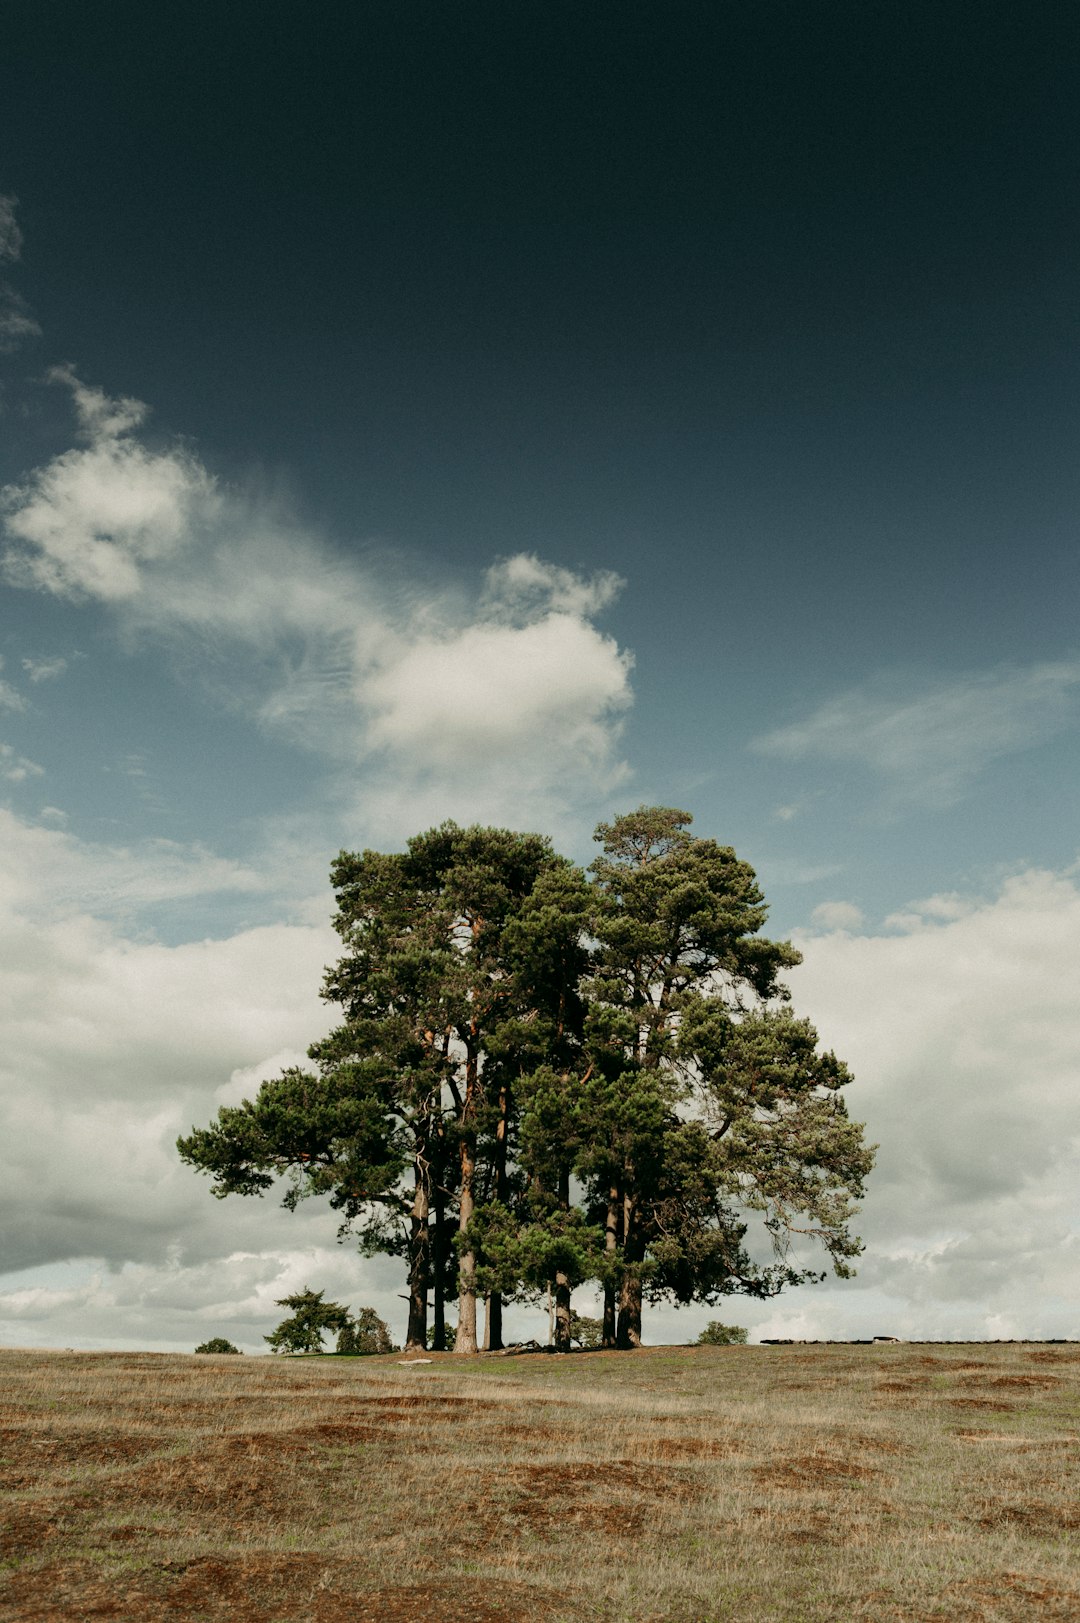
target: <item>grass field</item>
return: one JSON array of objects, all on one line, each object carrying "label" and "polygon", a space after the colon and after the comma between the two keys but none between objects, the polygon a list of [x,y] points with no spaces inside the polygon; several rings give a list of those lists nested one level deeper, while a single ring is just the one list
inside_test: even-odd
[{"label": "grass field", "polygon": [[0,1617],[42,1623],[160,1618],[186,1623],[583,1623],[587,1620],[955,1620],[1080,1619],[1080,1347],[976,1346],[654,1348],[637,1353],[435,1360],[407,1369],[395,1357],[321,1360],[0,1351],[0,1483],[4,1492]]}]

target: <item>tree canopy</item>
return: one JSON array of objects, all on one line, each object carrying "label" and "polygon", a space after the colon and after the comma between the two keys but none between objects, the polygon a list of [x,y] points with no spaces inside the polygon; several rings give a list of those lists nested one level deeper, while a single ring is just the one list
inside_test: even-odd
[{"label": "tree canopy", "polygon": [[691,835],[689,813],[645,806],[597,829],[601,853],[586,873],[557,854],[544,836],[448,823],[412,838],[402,853],[342,853],[332,867],[342,957],[326,971],[322,996],[342,1011],[341,1024],[309,1050],[312,1069],[290,1069],[177,1144],[183,1158],[212,1178],[214,1195],[261,1195],[284,1177],[284,1205],[323,1195],[363,1250],[404,1257],[408,1284],[408,1347],[433,1346],[446,1346],[446,1301],[458,1300],[457,1351],[478,1350],[477,1300],[486,1303],[484,1346],[500,1347],[502,1303],[552,1294],[556,1346],[568,1351],[574,1336],[573,1289],[591,1281],[603,1290],[602,1344],[637,1346],[645,1301],[715,1302],[736,1292],[761,1297],[825,1275],[792,1254],[810,1242],[844,1278],[862,1247],[848,1228],[874,1156],[842,1100],[851,1073],[791,1011],[782,972],[800,961],[792,945],[762,936],[767,910],[753,870],[728,847]]}]

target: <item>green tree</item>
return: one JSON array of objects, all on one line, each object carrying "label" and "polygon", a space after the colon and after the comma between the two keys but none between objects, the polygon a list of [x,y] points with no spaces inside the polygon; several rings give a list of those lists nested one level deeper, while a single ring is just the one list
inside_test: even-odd
[{"label": "green tree", "polygon": [[[685,812],[646,806],[597,830],[603,849],[586,878],[541,836],[448,823],[410,839],[403,853],[341,853],[332,870],[343,955],[326,973],[322,996],[342,1010],[341,1024],[309,1050],[312,1069],[292,1068],[178,1143],[182,1157],[212,1178],[214,1195],[260,1195],[284,1178],[286,1207],[322,1194],[363,1250],[406,1257],[409,1289],[408,1348],[427,1347],[429,1296],[434,1292],[433,1346],[446,1347],[446,1302],[458,1297],[457,1350],[477,1350],[477,1298],[488,1302],[484,1345],[500,1347],[502,1299],[533,1300],[553,1292],[557,1348],[570,1350],[572,1289],[596,1279],[604,1291],[603,1344],[636,1346],[644,1299],[714,1302],[735,1291],[764,1297],[798,1281],[825,1277],[791,1262],[790,1247],[799,1236],[821,1244],[842,1276],[861,1247],[847,1227],[873,1156],[839,1096],[851,1075],[787,1007],[781,972],[800,960],[789,944],[762,937],[766,909],[752,869],[729,848],[691,836]],[[752,1260],[744,1242],[755,1217],[774,1244],[771,1265]]]},{"label": "green tree", "polygon": [[225,1338],[215,1337],[202,1344],[195,1349],[195,1354],[224,1354],[239,1355],[241,1350]]},{"label": "green tree", "polygon": [[[434,1262],[436,1297],[436,1345],[448,1275],[445,1204],[456,1201],[457,1350],[477,1351],[477,1295],[488,1295],[488,1345],[501,1346],[501,1293],[479,1248],[489,1211],[509,1205],[515,1081],[535,1055],[539,992],[553,996],[541,952],[542,881],[569,867],[542,836],[448,823],[409,840],[404,854],[341,854],[332,873],[339,904],[336,925],[347,952],[327,976],[325,995],[344,1008],[345,1024],[312,1054],[335,1065],[377,1055],[397,1080],[393,1087],[417,1138],[409,1346],[426,1344],[427,1275]],[[434,1205],[436,1218],[434,1256],[429,1221]],[[531,923],[522,921],[532,901]]]},{"label": "green tree", "polygon": [[339,1354],[356,1355],[382,1355],[397,1351],[393,1344],[388,1326],[371,1307],[363,1307],[338,1333],[336,1350]]},{"label": "green tree", "polygon": [[323,1292],[307,1289],[277,1301],[278,1306],[290,1308],[293,1312],[276,1329],[264,1338],[275,1354],[318,1354],[324,1352],[323,1337],[325,1332],[341,1332],[347,1329],[351,1322],[348,1310],[339,1304],[323,1300]]},{"label": "green tree", "polygon": [[583,1350],[596,1350],[602,1345],[603,1335],[603,1320],[580,1315],[576,1312],[571,1312],[570,1319],[571,1340],[579,1344]]},{"label": "green tree", "polygon": [[728,1325],[715,1320],[709,1322],[697,1338],[695,1345],[725,1346],[732,1345],[746,1345],[748,1338],[748,1332],[744,1327]]},{"label": "green tree", "polygon": [[[862,1245],[846,1228],[874,1157],[838,1094],[851,1075],[832,1054],[818,1054],[813,1027],[791,1017],[780,973],[800,961],[792,946],[760,936],[767,910],[752,869],[729,848],[689,834],[690,814],[669,808],[644,807],[597,829],[604,853],[592,866],[594,901],[589,929],[595,942],[586,1043],[594,1066],[586,1111],[591,1119],[579,1165],[606,1226],[605,1339],[626,1347],[640,1344],[643,1296],[712,1301],[736,1291],[766,1297],[793,1283],[825,1277],[789,1261],[792,1237],[804,1234],[822,1243],[841,1277]],[[776,1253],[769,1268],[753,1262],[744,1247],[747,1214],[759,1211]]]}]

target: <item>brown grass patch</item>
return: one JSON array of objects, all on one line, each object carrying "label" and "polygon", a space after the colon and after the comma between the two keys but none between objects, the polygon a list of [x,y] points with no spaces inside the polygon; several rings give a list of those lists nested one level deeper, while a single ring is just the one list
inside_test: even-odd
[{"label": "brown grass patch", "polygon": [[955,1408],[1007,1413],[1014,1411],[1015,1405],[993,1399],[969,1397],[955,1397],[948,1400],[950,1407]]},{"label": "brown grass patch", "polygon": [[757,1483],[764,1487],[800,1490],[819,1488],[847,1488],[876,1477],[879,1473],[872,1468],[860,1465],[849,1459],[822,1452],[815,1452],[803,1456],[774,1461],[754,1468],[752,1474]]},{"label": "brown grass patch", "polygon": [[1075,1623],[1080,1616],[1080,1591],[1034,1575],[1005,1571],[992,1576],[964,1579],[949,1585],[943,1593],[933,1611],[915,1613],[921,1623],[954,1623],[1031,1623],[1034,1619],[1050,1620],[1054,1623]]},{"label": "brown grass patch", "polygon": [[980,1526],[986,1528],[1014,1528],[1026,1533],[1042,1536],[1080,1529],[1080,1506],[1055,1504],[1045,1501],[1026,1501],[1016,1503],[998,1500],[981,1500],[972,1509],[982,1513],[971,1517]]},{"label": "brown grass patch", "polygon": [[20,1617],[39,1623],[105,1623],[128,1623],[134,1619],[168,1618],[171,1623],[268,1623],[268,1619],[313,1623],[456,1623],[467,1617],[471,1623],[534,1623],[539,1616],[554,1614],[560,1598],[520,1582],[500,1582],[497,1599],[477,1596],[473,1583],[401,1584],[371,1588],[361,1564],[328,1563],[323,1555],[249,1555],[160,1562],[140,1574],[105,1577],[84,1565],[73,1565],[54,1575],[47,1590],[36,1574],[22,1574],[13,1586]]},{"label": "brown grass patch", "polygon": [[661,1436],[642,1440],[634,1445],[634,1458],[644,1460],[650,1459],[673,1461],[697,1459],[725,1459],[742,1452],[736,1443],[719,1440],[690,1437]]}]

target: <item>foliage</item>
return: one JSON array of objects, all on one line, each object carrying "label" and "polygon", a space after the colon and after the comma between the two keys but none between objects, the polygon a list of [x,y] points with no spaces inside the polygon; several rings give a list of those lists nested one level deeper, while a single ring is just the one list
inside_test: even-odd
[{"label": "foliage", "polygon": [[576,1312],[571,1312],[570,1319],[571,1342],[576,1342],[584,1351],[601,1347],[603,1334],[603,1320],[580,1315]]},{"label": "foliage", "polygon": [[265,1338],[274,1354],[319,1354],[324,1351],[323,1336],[325,1332],[344,1332],[353,1323],[347,1309],[339,1304],[323,1301],[323,1292],[307,1289],[277,1301],[277,1305],[293,1309],[292,1314]]},{"label": "foliage", "polygon": [[435,1332],[434,1327],[429,1327],[427,1343],[428,1350],[438,1350],[452,1352],[456,1351],[456,1325],[448,1321],[445,1326],[444,1345],[441,1349],[435,1349]]},{"label": "foliage", "polygon": [[225,1338],[215,1337],[202,1344],[195,1349],[196,1354],[227,1354],[240,1355],[240,1349]]},{"label": "foliage", "polygon": [[[544,836],[446,823],[408,840],[404,852],[341,853],[332,870],[343,955],[326,973],[322,996],[341,1010],[341,1024],[309,1050],[311,1068],[291,1068],[177,1143],[182,1158],[211,1177],[214,1195],[261,1195],[283,1179],[285,1207],[322,1195],[364,1252],[405,1258],[409,1307],[407,1348],[446,1347],[445,1305],[457,1298],[456,1347],[476,1351],[478,1300],[487,1303],[489,1346],[500,1348],[502,1301],[553,1299],[556,1347],[568,1351],[574,1338],[573,1288],[594,1281],[603,1288],[602,1345],[637,1346],[645,1301],[716,1302],[736,1292],[766,1298],[788,1285],[825,1278],[799,1253],[816,1244],[843,1278],[862,1248],[849,1225],[874,1155],[840,1096],[852,1076],[790,1009],[782,972],[800,961],[791,944],[762,936],[767,910],[753,870],[728,847],[691,835],[689,813],[644,806],[597,829],[602,852],[586,873],[556,854]],[[320,1350],[327,1329],[354,1344],[347,1311],[310,1293],[269,1339],[275,1350]]]},{"label": "foliage", "polygon": [[388,1326],[371,1307],[362,1307],[355,1318],[350,1319],[338,1332],[336,1350],[339,1354],[358,1355],[378,1355],[391,1353],[399,1350],[393,1344]]},{"label": "foliage", "polygon": [[725,1324],[712,1319],[697,1338],[696,1345],[705,1345],[722,1346],[747,1344],[749,1332],[743,1327]]}]

